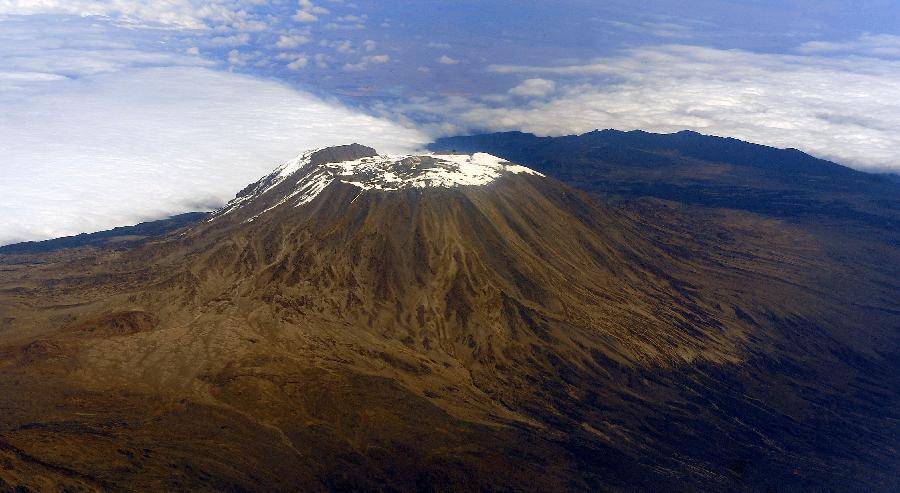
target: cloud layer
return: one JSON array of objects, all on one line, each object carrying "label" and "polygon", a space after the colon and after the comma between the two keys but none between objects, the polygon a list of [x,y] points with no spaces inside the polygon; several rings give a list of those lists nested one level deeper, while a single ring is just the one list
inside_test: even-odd
[{"label": "cloud layer", "polygon": [[383,151],[399,152],[416,147],[426,139],[422,134],[270,81],[198,67],[165,67],[145,69],[132,69],[86,78],[49,81],[39,97],[27,97],[0,114],[0,148],[4,149],[0,187],[0,215],[5,218],[0,229],[0,244],[99,230],[181,212],[220,206],[243,186],[269,171],[276,163],[310,147],[356,142],[370,144]]},{"label": "cloud layer", "polygon": [[442,134],[491,130],[522,130],[547,135],[579,133],[599,128],[634,129],[668,132],[690,129],[705,133],[734,137],[780,147],[794,147],[862,169],[899,171],[900,127],[900,61],[861,56],[836,58],[813,55],[767,54],[681,45],[671,45],[630,50],[619,56],[566,65],[529,66],[491,65],[489,71],[523,79],[508,92],[520,96],[548,96],[517,104],[504,94],[474,98],[419,99],[400,106],[380,107],[385,114],[396,112],[434,123],[429,128]]},{"label": "cloud layer", "polygon": [[0,0],[0,14],[27,15],[54,14],[64,14],[82,16],[99,16],[115,18],[121,21],[141,25],[149,24],[191,29],[205,29],[212,23],[239,23],[247,17],[247,8],[251,8],[256,2],[243,0],[176,0],[156,1],[126,0]]}]

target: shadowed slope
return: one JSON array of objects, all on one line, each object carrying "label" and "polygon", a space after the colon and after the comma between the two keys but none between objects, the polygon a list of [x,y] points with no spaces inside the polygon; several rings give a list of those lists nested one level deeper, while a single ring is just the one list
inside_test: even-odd
[{"label": "shadowed slope", "polygon": [[860,172],[804,153],[795,149],[780,149],[687,131],[670,134],[658,134],[640,131],[600,130],[579,135],[543,137],[517,132],[497,133],[439,139],[430,146],[433,150],[457,150],[463,152],[486,152],[524,164],[585,191],[629,199],[647,196],[699,206],[738,209],[807,223],[826,222],[856,229],[888,228],[894,245],[900,244],[896,231],[900,231],[900,185],[888,177]]}]

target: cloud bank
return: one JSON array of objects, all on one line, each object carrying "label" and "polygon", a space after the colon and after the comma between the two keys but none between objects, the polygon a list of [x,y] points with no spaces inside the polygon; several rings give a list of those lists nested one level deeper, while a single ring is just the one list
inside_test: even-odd
[{"label": "cloud bank", "polygon": [[29,15],[55,14],[85,16],[96,16],[114,18],[120,21],[138,25],[155,25],[186,29],[206,29],[211,24],[239,24],[247,18],[248,14],[247,10],[259,2],[243,0],[177,0],[155,1],[129,0],[0,0],[0,14]]},{"label": "cloud bank", "polygon": [[[37,2],[0,0],[0,159],[0,244],[101,230],[187,211],[216,207],[281,161],[307,148],[358,141],[386,151],[406,151],[428,140],[424,135],[268,78],[231,72],[236,65],[254,67],[265,53],[231,48],[261,36],[239,31],[252,28],[256,18],[241,8],[256,2],[222,1],[210,3],[176,0],[154,4],[132,1],[99,2],[42,0]],[[292,32],[291,36],[269,33],[266,42],[286,48],[299,46],[310,41],[304,32]],[[294,51],[283,62],[290,71],[301,71],[311,59]],[[363,61],[367,64],[386,64],[388,55],[369,54]],[[324,10],[308,2],[305,7],[321,15]]]},{"label": "cloud bank", "polygon": [[0,113],[0,148],[4,149],[0,187],[0,244],[100,230],[191,210],[206,209],[221,205],[245,185],[271,170],[279,160],[286,159],[307,148],[352,142],[371,144],[381,151],[399,152],[415,148],[426,140],[422,134],[274,82],[200,67],[160,67],[126,70],[84,78],[47,81],[40,95],[20,99]]},{"label": "cloud bank", "polygon": [[[540,66],[491,65],[490,72],[520,79],[508,92],[518,96],[551,96],[512,105],[506,95],[417,99],[404,104],[378,107],[386,115],[397,114],[432,123],[427,126],[435,133],[448,134],[482,131],[522,130],[544,135],[580,133],[600,128],[670,132],[688,129],[706,133],[733,137],[779,147],[793,147],[861,169],[899,172],[900,126],[900,62],[891,59],[859,56],[839,58],[804,54],[768,54],[682,45],[669,45],[628,50],[619,56],[591,60],[584,63]],[[838,46],[804,45],[803,50],[838,50]],[[871,46],[871,37],[860,42]]]}]

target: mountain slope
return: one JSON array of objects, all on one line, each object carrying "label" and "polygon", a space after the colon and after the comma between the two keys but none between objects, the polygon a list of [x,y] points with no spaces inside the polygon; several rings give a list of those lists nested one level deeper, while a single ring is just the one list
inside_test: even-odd
[{"label": "mountain slope", "polygon": [[535,171],[486,155],[381,156],[365,146],[352,145],[307,152],[242,190],[231,203],[202,224],[130,250],[73,251],[71,255],[10,259],[0,274],[0,453],[9,467],[0,468],[0,480],[36,489],[57,484],[97,489],[306,490],[342,489],[525,490],[758,490],[766,487],[889,490],[896,487],[899,313],[889,307],[898,282],[889,276],[852,280],[845,289],[827,289],[846,273],[821,255],[821,244],[800,229],[748,215],[729,225],[684,223],[632,209],[619,211]]}]

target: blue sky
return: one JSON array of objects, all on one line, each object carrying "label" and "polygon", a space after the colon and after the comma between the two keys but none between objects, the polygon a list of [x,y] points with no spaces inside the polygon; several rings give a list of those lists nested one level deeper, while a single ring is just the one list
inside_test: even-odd
[{"label": "blue sky", "polygon": [[7,219],[0,228],[0,244],[96,230],[193,209],[215,207],[274,165],[308,147],[358,141],[389,151],[409,151],[437,136],[480,131],[521,130],[550,135],[585,132],[597,128],[641,129],[665,132],[689,129],[802,150],[861,169],[900,171],[895,155],[900,139],[900,7],[889,1],[789,1],[659,0],[643,2],[607,1],[440,1],[260,0],[171,1],[0,0],[0,147],[5,155],[0,165],[0,213]]}]

